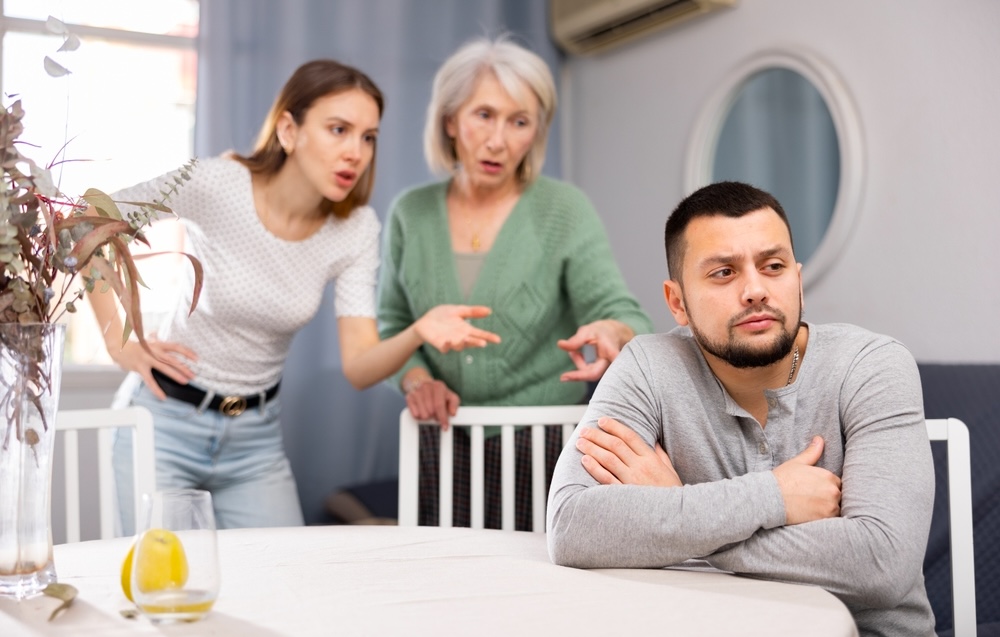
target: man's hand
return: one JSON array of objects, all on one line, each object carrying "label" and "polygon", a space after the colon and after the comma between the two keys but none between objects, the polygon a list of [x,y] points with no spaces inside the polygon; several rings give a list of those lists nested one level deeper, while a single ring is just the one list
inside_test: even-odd
[{"label": "man's hand", "polygon": [[598,420],[599,429],[582,428],[575,447],[584,455],[581,461],[584,468],[601,484],[624,484],[671,487],[683,485],[665,451],[657,444],[653,449],[632,429],[611,418],[603,417]]},{"label": "man's hand", "polygon": [[785,505],[787,526],[821,519],[838,517],[840,513],[841,489],[841,479],[830,471],[814,466],[821,456],[824,448],[824,442],[821,437],[815,436],[806,450],[772,470],[778,483]]},{"label": "man's hand", "polygon": [[[571,338],[559,340],[556,345],[566,351],[578,370],[562,374],[560,381],[596,381],[600,379],[610,364],[617,356],[622,346],[630,340],[634,334],[630,327],[616,320],[600,320],[580,327]],[[588,363],[581,351],[587,345],[595,346],[596,358],[594,362]]]},{"label": "man's hand", "polygon": [[450,416],[454,416],[460,404],[460,399],[456,393],[450,390],[443,381],[433,379],[426,371],[420,368],[415,368],[407,374],[402,383],[408,407],[413,417],[418,420],[436,420],[444,431],[448,429]]},{"label": "man's hand", "polygon": [[165,400],[166,396],[151,375],[151,370],[155,368],[165,375],[182,384],[187,384],[195,375],[183,359],[197,361],[197,355],[190,349],[176,342],[160,341],[152,337],[147,337],[147,344],[152,351],[152,355],[137,342],[130,340],[119,350],[109,347],[109,353],[114,361],[124,370],[137,372],[141,376],[144,383],[158,399]]}]

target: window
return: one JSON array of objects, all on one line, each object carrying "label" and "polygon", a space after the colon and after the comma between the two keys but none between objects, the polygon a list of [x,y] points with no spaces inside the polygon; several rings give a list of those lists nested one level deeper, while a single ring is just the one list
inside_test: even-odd
[{"label": "window", "polygon": [[[63,193],[76,197],[92,186],[109,193],[177,168],[193,157],[199,0],[160,0],[153,2],[119,0],[0,0],[0,35],[2,39],[0,81],[5,106],[20,98],[25,111],[23,140],[38,147],[23,150],[38,163],[48,165],[54,160],[70,160],[53,170],[53,176]],[[77,313],[67,316],[68,326],[66,364],[110,363],[90,307],[79,303]],[[142,275],[149,288],[157,293],[144,296],[144,319],[153,327],[172,304],[173,274],[179,269],[170,256],[140,261]],[[182,236],[178,223],[161,221],[148,234],[156,249],[179,249]],[[49,15],[61,20],[82,42],[77,51],[59,51],[64,38],[45,29]],[[53,78],[45,72],[43,60],[47,56],[70,71],[68,75]]]}]

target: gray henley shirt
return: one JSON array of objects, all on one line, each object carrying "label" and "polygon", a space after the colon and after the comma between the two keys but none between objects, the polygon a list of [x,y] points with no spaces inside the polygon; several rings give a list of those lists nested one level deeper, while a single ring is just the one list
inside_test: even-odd
[{"label": "gray henley shirt", "polygon": [[[547,525],[550,557],[556,564],[585,568],[659,568],[697,557],[722,570],[763,578],[821,586],[841,599],[851,611],[862,635],[934,636],[934,619],[926,594],[922,572],[934,495],[934,471],[924,419],[920,380],[914,359],[900,342],[847,324],[809,325],[809,341],[794,384],[766,392],[769,410],[765,428],[730,397],[711,371],[687,328],[635,337],[611,365],[592,398],[581,426],[594,427],[599,416],[612,416],[635,430],[651,446],[658,441],[668,454],[684,486],[675,488],[598,484],[582,466],[575,433],[560,456],[550,488]],[[842,478],[841,517],[785,526],[785,506],[772,469],[803,451],[815,434],[824,437],[825,450],[818,464]]]}]

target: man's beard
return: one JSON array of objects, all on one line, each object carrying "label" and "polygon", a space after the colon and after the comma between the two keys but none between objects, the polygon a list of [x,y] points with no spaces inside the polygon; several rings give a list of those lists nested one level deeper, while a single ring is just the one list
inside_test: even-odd
[{"label": "man's beard", "polygon": [[[728,327],[729,337],[726,342],[713,341],[698,330],[693,320],[689,321],[689,326],[697,343],[707,352],[736,368],[743,369],[765,367],[780,361],[792,351],[801,321],[802,312],[800,303],[799,314],[794,330],[790,331],[784,327],[786,323],[786,316],[781,312],[765,304],[753,307],[730,320]],[[755,348],[746,343],[737,341],[734,332],[735,324],[754,314],[768,312],[783,326],[781,331],[770,344],[760,348]]]}]

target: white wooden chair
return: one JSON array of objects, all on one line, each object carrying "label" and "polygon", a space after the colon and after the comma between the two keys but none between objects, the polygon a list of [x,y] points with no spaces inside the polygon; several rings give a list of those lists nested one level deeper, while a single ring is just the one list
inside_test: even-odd
[{"label": "white wooden chair", "polygon": [[113,428],[133,427],[133,464],[135,511],[139,512],[142,494],[155,492],[155,471],[153,425],[152,414],[144,407],[134,406],[120,409],[95,409],[61,410],[57,413],[56,426],[59,437],[56,444],[61,446],[64,453],[66,529],[66,542],[78,542],[81,538],[80,499],[81,486],[78,431],[96,429],[98,454],[97,460],[100,521],[100,539],[116,537],[117,505],[111,453]]},{"label": "white wooden chair", "polygon": [[[545,425],[561,425],[564,445],[584,414],[587,405],[563,406],[493,407],[461,407],[450,421],[452,427],[441,433],[439,493],[439,526],[452,527],[453,444],[453,427],[467,428],[470,437],[471,523],[473,528],[483,528],[485,512],[483,451],[484,447],[484,426],[501,426],[501,524],[503,530],[515,530],[514,477],[515,473],[514,442],[515,427],[530,426],[532,441],[532,524],[534,532],[544,532],[546,495],[545,474]],[[407,409],[403,409],[400,418],[399,498],[399,525],[414,526],[418,525],[419,424]]]},{"label": "white wooden chair", "polygon": [[947,472],[948,477],[950,540],[952,572],[953,602],[953,625],[955,637],[973,637],[977,634],[974,559],[970,447],[968,427],[960,420],[950,418],[925,420],[930,441],[947,441]]}]

